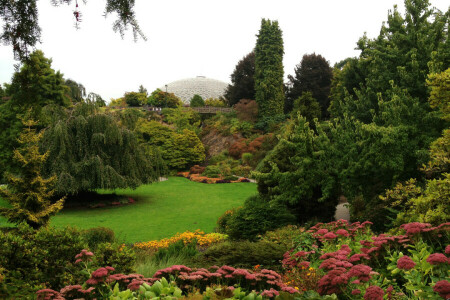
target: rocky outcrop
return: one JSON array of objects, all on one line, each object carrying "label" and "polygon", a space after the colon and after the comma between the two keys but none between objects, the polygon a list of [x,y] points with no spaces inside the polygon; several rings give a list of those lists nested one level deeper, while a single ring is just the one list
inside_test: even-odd
[{"label": "rocky outcrop", "polygon": [[214,129],[211,130],[200,139],[207,150],[207,161],[211,157],[220,153],[225,150],[228,150],[232,144],[243,137],[240,133],[235,134],[227,136],[223,136],[221,133]]}]

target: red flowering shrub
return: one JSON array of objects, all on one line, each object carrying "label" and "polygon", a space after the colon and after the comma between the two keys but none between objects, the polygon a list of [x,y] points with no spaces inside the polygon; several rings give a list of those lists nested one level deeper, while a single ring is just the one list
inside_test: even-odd
[{"label": "red flowering shrub", "polygon": [[60,294],[60,293],[51,289],[42,289],[36,292],[37,298],[37,300],[51,300],[49,299],[56,300],[64,300],[64,299]]},{"label": "red flowering shrub", "polygon": [[75,264],[77,264],[83,262],[88,263],[86,262],[92,261],[92,259],[93,253],[85,249],[83,249],[80,253],[75,256],[76,259]]},{"label": "red flowering shrub", "polygon": [[404,224],[399,227],[402,228],[406,231],[406,234],[411,235],[412,235],[423,232],[431,231],[431,224],[427,223],[414,222],[412,223]]},{"label": "red flowering shrub", "polygon": [[441,280],[436,283],[433,288],[433,291],[437,293],[444,299],[449,299],[450,297],[450,282],[446,280]]},{"label": "red flowering shrub", "polygon": [[416,264],[410,257],[405,255],[398,259],[397,264],[397,268],[405,270],[409,270],[414,268]]},{"label": "red flowering shrub", "polygon": [[430,254],[426,261],[432,265],[445,264],[446,264],[450,263],[450,261],[444,254],[440,253],[433,253],[435,254]]},{"label": "red flowering shrub", "polygon": [[83,289],[81,285],[68,285],[60,290],[60,294],[65,298],[74,299],[82,299],[86,298],[86,296],[91,294],[93,292],[94,288],[95,287],[91,287],[85,290]]},{"label": "red flowering shrub", "polygon": [[106,267],[102,267],[96,270],[92,273],[90,278],[86,281],[86,284],[91,285],[95,285],[106,282],[107,276],[108,276],[110,272],[114,271],[114,268],[108,266]]},{"label": "red flowering shrub", "polygon": [[347,269],[340,267],[338,267],[330,271],[319,280],[318,285],[318,291],[320,295],[324,295],[336,293],[337,294],[341,293],[342,289],[344,289],[348,282]]},{"label": "red flowering shrub", "polygon": [[352,290],[351,294],[353,295],[357,295],[361,294],[361,291],[359,289],[356,289]]},{"label": "red flowering shrub", "polygon": [[367,288],[363,298],[366,300],[383,300],[384,291],[378,286],[371,286]]}]

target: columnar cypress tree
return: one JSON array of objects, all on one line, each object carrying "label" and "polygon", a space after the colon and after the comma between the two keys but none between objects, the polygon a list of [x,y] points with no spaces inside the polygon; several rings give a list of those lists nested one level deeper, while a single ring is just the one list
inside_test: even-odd
[{"label": "columnar cypress tree", "polygon": [[282,32],[278,25],[278,21],[274,21],[262,19],[261,25],[255,49],[255,74],[254,78],[255,82],[255,97],[259,107],[260,117],[274,116],[283,113],[284,105],[284,95],[283,78],[284,74],[282,61],[284,52]]},{"label": "columnar cypress tree", "polygon": [[37,133],[34,128],[38,123],[30,119],[28,120],[23,120],[24,129],[18,140],[23,147],[14,151],[14,158],[21,166],[19,175],[8,175],[8,189],[0,189],[0,195],[6,199],[10,204],[12,208],[0,208],[0,213],[6,217],[10,222],[17,223],[26,222],[32,227],[36,229],[47,224],[51,216],[57,213],[63,207],[64,199],[60,199],[56,203],[51,204],[50,199],[55,192],[52,188],[56,181],[56,176],[44,179],[41,174],[41,170],[45,161],[48,159],[49,152],[40,155],[38,142],[42,138],[43,132]]}]

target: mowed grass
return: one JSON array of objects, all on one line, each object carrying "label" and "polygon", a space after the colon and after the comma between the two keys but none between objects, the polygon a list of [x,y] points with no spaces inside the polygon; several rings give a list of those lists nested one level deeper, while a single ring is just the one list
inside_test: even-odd
[{"label": "mowed grass", "polygon": [[[117,194],[130,196],[137,200],[134,204],[117,207],[65,209],[51,219],[51,225],[57,227],[71,226],[85,229],[99,226],[111,228],[115,233],[119,240],[129,243],[159,239],[169,237],[187,230],[193,231],[199,229],[208,232],[212,232],[216,226],[217,219],[227,210],[242,205],[245,199],[256,193],[256,184],[252,183],[218,184],[206,184],[193,182],[181,177],[171,177],[166,181],[145,185],[134,190],[128,189],[113,191]],[[0,226],[6,226],[6,220],[0,217]],[[4,200],[0,205],[5,205]]]}]

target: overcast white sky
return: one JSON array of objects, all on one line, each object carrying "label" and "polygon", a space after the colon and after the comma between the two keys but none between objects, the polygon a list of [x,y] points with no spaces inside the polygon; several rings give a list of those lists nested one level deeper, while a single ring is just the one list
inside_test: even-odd
[{"label": "overcast white sky", "polygon": [[[131,31],[123,39],[111,29],[115,16],[102,17],[105,1],[89,0],[86,5],[79,1],[82,14],[81,29],[75,30],[73,14],[75,2],[69,6],[53,7],[48,0],[38,1],[40,24],[42,31],[42,44],[36,46],[42,50],[46,56],[53,59],[52,67],[62,72],[66,78],[70,78],[84,85],[88,92],[96,92],[106,100],[121,97],[126,91],[136,91],[141,83],[150,92],[173,81],[200,75],[228,82],[237,62],[253,49],[262,18],[278,20],[283,33],[285,53],[284,58],[285,77],[293,72],[303,55],[314,52],[323,56],[332,64],[350,56],[357,56],[356,43],[365,31],[372,38],[378,35],[382,22],[387,20],[388,11],[396,4],[403,13],[403,1],[397,0],[277,0],[153,0],[136,0],[137,19],[148,40],[134,43]],[[11,47],[0,46],[0,82],[10,82],[15,63]],[[448,10],[448,0],[430,0],[432,5],[443,11]]]}]

